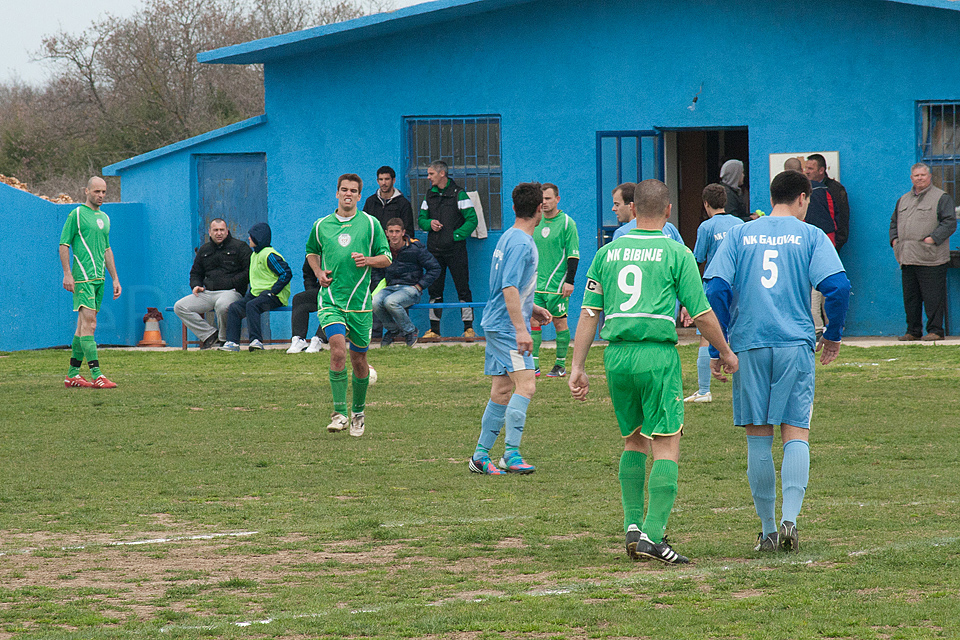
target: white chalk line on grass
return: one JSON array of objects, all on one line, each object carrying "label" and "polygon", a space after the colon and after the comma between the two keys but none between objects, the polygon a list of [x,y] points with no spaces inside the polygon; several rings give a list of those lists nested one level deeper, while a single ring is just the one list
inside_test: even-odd
[{"label": "white chalk line on grass", "polygon": [[397,528],[407,526],[435,525],[442,526],[448,524],[454,525],[465,524],[495,522],[533,518],[533,516],[501,516],[503,517],[479,518],[463,518],[443,521],[439,520],[400,522],[389,522],[380,524],[380,528]]},{"label": "white chalk line on grass", "polygon": [[[222,533],[212,534],[203,534],[187,536],[181,536],[169,538],[160,538],[130,541],[117,541],[102,543],[94,543],[82,545],[62,546],[60,550],[81,550],[89,547],[110,546],[135,546],[153,544],[163,544],[183,541],[204,540],[208,540],[227,537],[242,537],[254,535],[260,532],[254,531],[245,531],[241,532]],[[38,549],[24,549],[6,552],[0,552],[0,556],[9,555],[28,555],[34,553]]]}]

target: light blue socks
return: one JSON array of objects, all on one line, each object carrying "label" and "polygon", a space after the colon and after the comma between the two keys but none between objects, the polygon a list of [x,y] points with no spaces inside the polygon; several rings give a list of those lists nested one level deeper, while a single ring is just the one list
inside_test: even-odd
[{"label": "light blue socks", "polygon": [[698,351],[697,364],[698,383],[699,387],[698,394],[703,395],[710,392],[711,378],[709,346],[701,346]]},{"label": "light blue socks", "polygon": [[803,440],[793,439],[783,444],[783,459],[781,471],[782,494],[783,498],[782,511],[782,521],[796,522],[801,509],[808,481],[810,461],[809,443]]},{"label": "light blue socks", "polygon": [[501,405],[489,400],[481,420],[481,432],[474,455],[474,459],[484,456],[489,456],[489,450],[493,447],[504,424],[507,405]]},{"label": "light blue socks", "polygon": [[757,514],[761,520],[763,537],[778,531],[775,519],[776,485],[776,472],[772,455],[773,436],[755,436],[747,435],[747,454],[748,464],[747,475]]},{"label": "light blue socks", "polygon": [[514,392],[506,408],[505,422],[506,430],[505,440],[507,450],[519,450],[526,417],[527,408],[531,400]]}]

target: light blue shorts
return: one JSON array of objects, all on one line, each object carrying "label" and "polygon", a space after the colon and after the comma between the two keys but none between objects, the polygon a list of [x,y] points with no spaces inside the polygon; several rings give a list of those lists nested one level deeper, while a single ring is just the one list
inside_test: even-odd
[{"label": "light blue shorts", "polygon": [[484,374],[496,376],[522,370],[535,370],[532,354],[523,355],[516,350],[516,334],[485,330],[484,335],[486,341]]},{"label": "light blue shorts", "polygon": [[797,346],[757,348],[738,353],[739,369],[733,376],[732,391],[734,424],[738,426],[753,425],[788,425],[809,429],[813,407],[815,380],[814,353],[806,344]]}]

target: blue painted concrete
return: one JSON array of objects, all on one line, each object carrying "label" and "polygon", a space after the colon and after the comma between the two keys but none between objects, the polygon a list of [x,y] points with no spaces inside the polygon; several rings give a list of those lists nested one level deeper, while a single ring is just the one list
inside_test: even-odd
[{"label": "blue painted concrete", "polygon": [[[748,127],[753,208],[767,208],[768,154],[810,148],[838,150],[851,206],[851,238],[841,253],[854,286],[848,328],[852,335],[893,335],[904,331],[899,271],[887,243],[887,228],[896,198],[909,189],[909,166],[916,161],[916,101],[960,99],[960,67],[951,55],[937,54],[960,34],[960,5],[944,1],[847,0],[813,8],[779,0],[681,0],[671,3],[608,1],[586,5],[572,0],[484,0],[468,2],[439,1],[395,12],[206,53],[201,60],[238,63],[265,62],[266,119],[202,136],[107,168],[106,173],[122,176],[124,200],[143,203],[139,226],[145,287],[138,304],[164,308],[186,293],[193,252],[190,223],[196,192],[196,154],[266,153],[269,217],[275,244],[295,269],[302,263],[305,236],[315,218],[333,211],[336,175],[357,171],[366,181],[364,197],[375,190],[375,168],[388,163],[403,175],[403,116],[499,114],[502,120],[505,225],[511,224],[509,193],[515,183],[533,179],[558,183],[563,207],[579,224],[583,252],[578,288],[571,305],[571,318],[578,316],[583,276],[596,248],[596,131]],[[486,299],[487,269],[499,231],[484,240],[469,240],[473,298]],[[165,340],[179,344],[179,323],[164,321]],[[958,276],[950,275],[952,312],[959,305]],[[458,332],[457,314],[447,313],[443,332]],[[703,89],[693,110],[688,108],[702,83]],[[960,233],[950,245],[960,247]]]}]

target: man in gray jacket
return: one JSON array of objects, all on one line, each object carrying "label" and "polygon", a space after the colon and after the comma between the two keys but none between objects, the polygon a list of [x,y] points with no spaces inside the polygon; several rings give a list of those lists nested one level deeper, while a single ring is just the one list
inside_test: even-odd
[{"label": "man in gray jacket", "polygon": [[[896,259],[901,266],[902,285],[907,325],[906,333],[898,339],[904,341],[922,340],[929,341],[944,339],[944,316],[946,300],[946,276],[950,255],[948,239],[957,228],[956,214],[952,198],[942,190],[932,185],[930,169],[926,164],[918,163],[911,168],[912,189],[898,199],[890,224],[890,242]],[[921,305],[927,314],[926,334],[921,337],[923,329]]]}]

